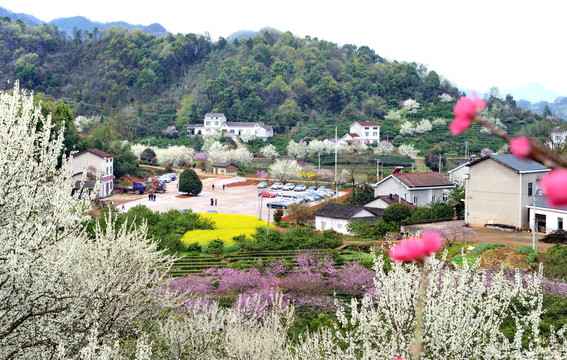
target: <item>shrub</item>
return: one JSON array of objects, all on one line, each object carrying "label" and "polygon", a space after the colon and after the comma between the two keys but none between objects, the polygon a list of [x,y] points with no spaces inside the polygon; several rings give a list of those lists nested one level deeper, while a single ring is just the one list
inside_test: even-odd
[{"label": "shrub", "polygon": [[411,215],[411,211],[410,207],[402,203],[393,203],[386,208],[383,213],[382,219],[386,222],[394,222],[399,224],[403,220],[408,219]]},{"label": "shrub", "polygon": [[559,277],[563,278],[567,277],[567,246],[559,244],[557,244],[547,250],[545,258],[544,271],[548,277],[554,278]]},{"label": "shrub", "polygon": [[193,252],[201,252],[202,248],[200,244],[198,242],[194,242],[192,243],[187,245],[186,247],[186,251]]},{"label": "shrub", "polygon": [[281,223],[281,219],[282,219],[284,215],[284,211],[281,209],[276,209],[273,215],[273,221],[279,225]]},{"label": "shrub", "polygon": [[193,195],[198,195],[202,190],[203,186],[201,181],[195,171],[191,169],[185,169],[181,174],[179,180],[179,191]]},{"label": "shrub", "polygon": [[476,257],[486,250],[493,249],[493,246],[488,242],[484,242],[475,247],[476,248],[472,251],[472,255],[475,257]]},{"label": "shrub", "polygon": [[539,255],[538,253],[534,251],[529,254],[526,260],[527,263],[531,265],[537,261],[539,260]]},{"label": "shrub", "polygon": [[518,246],[517,252],[520,254],[530,254],[535,251],[532,247],[528,246],[520,246],[519,248]]},{"label": "shrub", "polygon": [[212,240],[208,245],[207,250],[208,255],[209,254],[221,255],[224,251],[224,241],[223,241],[219,239],[214,239],[216,240]]}]

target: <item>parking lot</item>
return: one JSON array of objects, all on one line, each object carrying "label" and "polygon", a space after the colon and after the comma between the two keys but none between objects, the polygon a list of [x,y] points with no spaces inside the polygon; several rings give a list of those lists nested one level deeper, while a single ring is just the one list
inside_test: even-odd
[{"label": "parking lot", "polygon": [[[141,195],[135,195],[131,194],[123,195],[119,194],[103,199],[107,202],[113,201],[120,210],[123,202],[126,211],[130,208],[137,205],[144,205],[153,210],[163,212],[173,209],[191,209],[195,212],[217,211],[219,213],[242,214],[258,216],[260,207],[262,212],[261,218],[266,221],[268,217],[268,211],[273,214],[273,210],[267,208],[265,203],[279,199],[279,197],[273,199],[259,197],[257,186],[245,186],[225,187],[224,192],[221,185],[244,181],[247,179],[239,177],[209,177],[211,178],[202,179],[203,189],[199,196],[193,197],[189,197],[177,191],[177,180],[167,184],[167,191],[162,194],[157,194],[155,201],[150,201],[147,194]],[[211,198],[217,201],[217,206],[211,206]],[[277,190],[277,192],[286,193],[294,193],[294,191],[287,191]],[[213,183],[215,187],[213,191],[212,187]]]}]

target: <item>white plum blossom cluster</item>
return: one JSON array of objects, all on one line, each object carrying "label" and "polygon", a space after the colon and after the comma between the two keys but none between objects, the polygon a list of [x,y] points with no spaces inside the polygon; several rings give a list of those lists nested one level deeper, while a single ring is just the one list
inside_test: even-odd
[{"label": "white plum blossom cluster", "polygon": [[[502,271],[490,273],[471,269],[466,265],[453,269],[445,267],[445,261],[427,258],[423,269],[427,277],[424,294],[422,340],[423,352],[420,358],[424,360],[451,359],[559,359],[567,357],[567,349],[563,329],[553,334],[546,342],[541,339],[539,329],[541,321],[543,296],[541,288],[541,272],[523,278],[518,271],[512,281]],[[375,286],[377,291],[366,296],[360,301],[353,299],[349,307],[340,306],[337,312],[338,323],[335,328],[309,334],[292,347],[291,359],[328,360],[351,359],[381,359],[410,358],[417,316],[416,305],[420,298],[420,288],[417,284],[422,274],[420,267],[415,263],[404,265],[393,263],[390,271],[386,273],[383,269],[384,260],[378,257],[375,264]],[[516,333],[512,341],[501,332],[501,324],[510,315],[515,321]],[[513,301],[526,309],[523,314],[513,305]]]},{"label": "white plum blossom cluster", "polygon": [[418,155],[418,150],[416,150],[412,144],[403,144],[399,146],[397,150],[400,155],[405,156],[412,158]]},{"label": "white plum blossom cluster", "polygon": [[241,140],[246,143],[250,142],[251,140],[256,138],[256,136],[255,135],[251,133],[246,132],[242,134],[241,133],[240,138]]},{"label": "white plum blossom cluster", "polygon": [[433,127],[429,119],[423,119],[416,125],[415,132],[418,134],[422,134],[431,131]]},{"label": "white plum blossom cluster", "polygon": [[145,238],[145,226],[136,229],[126,224],[120,229],[116,229],[112,220],[107,218],[106,229],[96,228],[93,236],[89,236],[83,228],[87,221],[92,199],[86,191],[71,195],[73,187],[71,159],[63,157],[59,168],[58,163],[63,150],[63,129],[54,134],[50,115],[44,119],[39,106],[34,106],[33,96],[21,91],[17,83],[12,93],[0,93],[0,201],[0,359],[52,359],[62,344],[70,354],[76,354],[87,343],[91,328],[98,326],[97,343],[113,343],[120,336],[133,335],[133,321],[146,321],[155,316],[169,302],[167,294],[159,297],[154,296],[154,286],[162,282],[173,262],[172,258],[158,251],[156,243]]},{"label": "white plum blossom cluster", "polygon": [[384,117],[385,120],[393,121],[397,122],[401,121],[402,117],[402,115],[401,111],[393,109],[390,109]]},{"label": "white plum blossom cluster", "polygon": [[447,125],[447,120],[446,120],[442,118],[438,117],[439,118],[436,118],[432,121],[432,125],[436,127],[443,127]]},{"label": "white plum blossom cluster", "polygon": [[290,140],[287,146],[287,152],[289,156],[295,158],[299,159],[303,159],[308,156],[308,152],[307,145],[303,143],[298,143],[293,140]]},{"label": "white plum blossom cluster", "polygon": [[353,141],[349,143],[342,141],[341,140],[338,144],[337,150],[339,154],[364,154],[368,152],[368,147],[366,144],[359,141]]},{"label": "white plum blossom cluster", "polygon": [[175,145],[177,146],[171,146],[167,148],[158,148],[152,147],[156,155],[157,161],[160,164],[167,166],[183,166],[189,164],[192,160],[195,153],[195,149],[188,147]]},{"label": "white plum blossom cluster", "polygon": [[149,147],[142,144],[137,143],[131,145],[131,150],[135,156],[137,156],[139,160],[140,158],[140,157],[143,151]]},{"label": "white plum blossom cluster", "polygon": [[[495,129],[500,130],[506,130],[506,125],[502,123],[500,119],[490,115],[488,112],[487,114],[484,118],[486,122],[494,127]],[[482,133],[487,134],[492,133],[490,132],[492,131],[485,127],[482,127],[480,131]]]},{"label": "white plum blossom cluster", "polygon": [[296,160],[290,159],[278,159],[274,164],[270,165],[269,170],[271,177],[278,179],[283,182],[286,182],[291,179],[297,177],[302,170],[302,168]]},{"label": "white plum blossom cluster", "polygon": [[439,98],[441,102],[448,103],[453,101],[454,100],[452,96],[446,93],[441,94],[443,95],[439,95]]},{"label": "white plum blossom cluster", "polygon": [[93,127],[102,123],[102,120],[100,116],[93,116],[89,117],[81,116],[77,116],[74,121],[76,127],[78,132],[86,132],[93,128]]},{"label": "white plum blossom cluster", "polygon": [[405,136],[410,136],[414,134],[415,133],[415,129],[413,123],[409,121],[406,121],[402,123],[400,127],[400,135]]},{"label": "white plum blossom cluster", "polygon": [[406,113],[410,114],[414,114],[418,112],[420,108],[420,103],[419,103],[411,98],[404,101],[402,106]]},{"label": "white plum blossom cluster", "polygon": [[374,154],[379,155],[387,155],[392,153],[394,149],[394,147],[392,143],[386,140],[382,140],[373,150]]},{"label": "white plum blossom cluster", "polygon": [[228,149],[227,145],[219,142],[214,142],[209,145],[208,150],[208,159],[211,163],[224,162],[233,162],[237,164],[247,164],[251,162],[253,157],[249,150],[245,148],[235,149]]},{"label": "white plum blossom cluster", "polygon": [[273,159],[279,156],[279,154],[276,148],[273,144],[268,144],[260,149],[260,154],[266,158],[271,159]]}]

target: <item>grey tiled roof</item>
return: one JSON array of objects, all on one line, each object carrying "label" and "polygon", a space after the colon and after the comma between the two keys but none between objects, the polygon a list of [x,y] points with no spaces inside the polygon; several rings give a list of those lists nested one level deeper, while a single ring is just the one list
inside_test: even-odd
[{"label": "grey tiled roof", "polygon": [[236,166],[235,165],[229,162],[220,162],[212,164],[213,167],[217,167],[224,168],[228,167],[230,165]]},{"label": "grey tiled roof", "polygon": [[[543,198],[543,197],[536,200],[536,207],[543,208],[552,209],[556,210],[567,211],[567,206],[564,206],[560,207],[554,206],[548,203],[546,199],[546,198]],[[528,204],[528,206],[532,206],[533,205],[533,201]]]},{"label": "grey tiled roof", "polygon": [[520,158],[512,154],[502,154],[500,155],[489,155],[469,164],[469,166],[473,166],[478,163],[490,158],[512,169],[519,173],[522,172],[543,171],[542,172],[552,170],[535,161],[527,159]]},{"label": "grey tiled roof", "polygon": [[314,212],[314,216],[318,216],[335,218],[344,219],[349,219],[360,211],[365,210],[369,212],[378,217],[382,217],[383,209],[374,208],[361,206],[355,206],[332,203],[325,204],[326,205]]}]

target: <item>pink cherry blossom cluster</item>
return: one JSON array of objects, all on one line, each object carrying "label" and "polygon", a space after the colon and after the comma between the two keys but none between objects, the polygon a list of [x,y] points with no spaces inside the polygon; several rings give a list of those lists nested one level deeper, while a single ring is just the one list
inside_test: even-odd
[{"label": "pink cherry blossom cluster", "polygon": [[510,146],[510,153],[521,158],[527,158],[542,162],[546,165],[555,168],[540,180],[540,185],[549,203],[554,206],[562,206],[567,205],[567,170],[563,168],[567,166],[567,159],[562,157],[525,136],[511,138],[503,132],[493,127],[479,117],[480,112],[487,106],[484,100],[480,99],[473,93],[473,98],[463,97],[458,100],[454,108],[455,117],[449,126],[453,135],[458,135],[465,131],[475,122],[479,123],[491,130],[493,133],[509,142]]},{"label": "pink cherry blossom cluster", "polygon": [[396,262],[400,262],[423,261],[425,257],[430,256],[431,254],[439,251],[443,245],[443,239],[440,234],[433,232],[423,233],[421,237],[412,237],[405,240],[391,249],[389,253],[389,257]]}]

